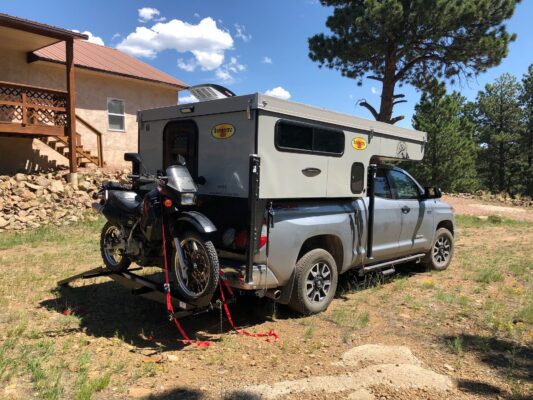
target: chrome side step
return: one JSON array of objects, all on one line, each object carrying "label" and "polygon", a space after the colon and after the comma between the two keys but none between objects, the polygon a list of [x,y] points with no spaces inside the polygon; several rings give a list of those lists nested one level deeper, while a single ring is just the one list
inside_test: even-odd
[{"label": "chrome side step", "polygon": [[[385,276],[390,275],[395,272],[394,266],[396,265],[404,263],[415,260],[419,262],[421,258],[425,256],[425,254],[422,253],[418,254],[401,258],[380,263],[363,267],[360,271],[360,275],[364,275],[364,274],[372,272],[379,271]],[[384,269],[389,266],[391,268]]]}]

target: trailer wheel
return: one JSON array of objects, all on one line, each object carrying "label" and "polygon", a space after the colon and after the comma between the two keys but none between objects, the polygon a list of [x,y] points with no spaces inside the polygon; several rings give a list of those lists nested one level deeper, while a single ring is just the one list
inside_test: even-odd
[{"label": "trailer wheel", "polygon": [[324,311],[330,304],[335,294],[337,286],[338,274],[337,267],[334,259],[330,253],[323,249],[314,249],[307,253],[298,260],[295,271],[295,279],[292,296],[289,305],[292,309],[305,315],[315,314]]},{"label": "trailer wheel", "polygon": [[192,304],[196,303],[208,297],[210,298],[216,289],[219,281],[219,263],[217,253],[212,242],[204,239],[196,232],[188,231],[179,236],[180,243],[187,266],[187,267],[180,266],[179,257],[176,248],[173,247],[172,261],[172,265],[176,279],[175,288],[179,295],[183,300]]},{"label": "trailer wheel", "polygon": [[453,256],[454,248],[454,240],[453,236],[449,230],[445,228],[439,228],[436,232],[431,249],[422,260],[423,264],[430,269],[441,271],[447,269]]},{"label": "trailer wheel", "polygon": [[131,264],[131,260],[124,254],[125,252],[124,248],[119,248],[124,241],[123,235],[121,227],[108,221],[104,226],[101,232],[100,243],[100,251],[105,265],[108,270],[116,273],[126,271]]}]

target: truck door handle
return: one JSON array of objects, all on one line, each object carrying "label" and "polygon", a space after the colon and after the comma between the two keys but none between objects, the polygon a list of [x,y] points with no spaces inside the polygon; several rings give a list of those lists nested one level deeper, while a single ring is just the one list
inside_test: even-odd
[{"label": "truck door handle", "polygon": [[410,212],[410,208],[407,206],[403,206],[401,209],[402,213],[406,214]]},{"label": "truck door handle", "polygon": [[322,171],[318,168],[309,167],[309,168],[302,169],[302,172],[305,176],[312,177],[319,175],[321,172]]}]

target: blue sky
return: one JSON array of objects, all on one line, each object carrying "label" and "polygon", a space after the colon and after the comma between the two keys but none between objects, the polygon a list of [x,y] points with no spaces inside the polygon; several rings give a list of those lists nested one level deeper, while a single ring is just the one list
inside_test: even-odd
[{"label": "blue sky", "polygon": [[[212,82],[224,85],[238,94],[273,91],[282,96],[289,94],[292,100],[364,117],[371,118],[368,110],[354,106],[357,100],[363,98],[377,106],[379,102],[379,84],[374,81],[366,81],[362,87],[357,87],[353,80],[341,77],[337,71],[320,68],[308,58],[307,37],[325,30],[325,21],[331,10],[321,6],[317,0],[271,0],[267,1],[249,0],[191,0],[129,1],[95,0],[89,1],[55,0],[40,1],[0,0],[0,12],[79,31],[88,31],[107,46],[118,47],[136,55],[143,60],[189,84]],[[533,1],[524,0],[518,7],[514,16],[508,23],[508,30],[518,34],[518,40],[511,44],[508,57],[497,67],[469,82],[448,88],[457,90],[470,99],[474,99],[478,91],[505,71],[521,77],[533,61]],[[403,114],[407,118],[398,125],[410,127],[413,110],[420,95],[410,87],[403,87],[402,91],[409,101],[395,108],[395,114]]]}]

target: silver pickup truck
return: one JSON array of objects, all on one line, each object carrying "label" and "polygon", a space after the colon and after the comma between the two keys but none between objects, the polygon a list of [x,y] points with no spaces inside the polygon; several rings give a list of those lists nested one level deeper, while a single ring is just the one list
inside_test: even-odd
[{"label": "silver pickup truck", "polygon": [[304,314],[319,312],[327,308],[335,293],[339,274],[355,268],[362,274],[377,272],[386,275],[394,272],[394,265],[409,261],[420,261],[435,269],[446,269],[453,254],[454,221],[451,207],[439,200],[440,192],[437,188],[424,188],[402,169],[383,165],[380,160],[419,160],[423,158],[426,141],[426,133],[275,98],[258,93],[236,97],[226,89],[207,84],[191,90],[200,102],[138,112],[139,152],[145,172],[154,175],[174,164],[177,157],[184,158],[198,189],[197,209],[211,221],[216,231],[206,229],[219,257],[221,268],[235,289],[268,296]]},{"label": "silver pickup truck", "polygon": [[263,245],[254,258],[253,282],[246,283],[244,279],[244,267],[241,263],[231,267],[231,261],[245,260],[233,253],[222,251],[222,264],[235,287],[245,290],[266,290],[267,295],[304,314],[316,313],[326,309],[334,296],[339,275],[351,269],[358,269],[361,275],[370,272],[378,272],[386,275],[394,272],[394,265],[406,262],[423,262],[429,269],[442,270],[447,268],[452,258],[455,228],[453,212],[449,205],[439,200],[440,193],[428,195],[423,187],[405,171],[396,167],[380,165],[375,180],[375,203],[372,259],[366,258],[369,198],[320,200],[294,200],[273,202],[271,210],[270,227],[263,226]]}]

